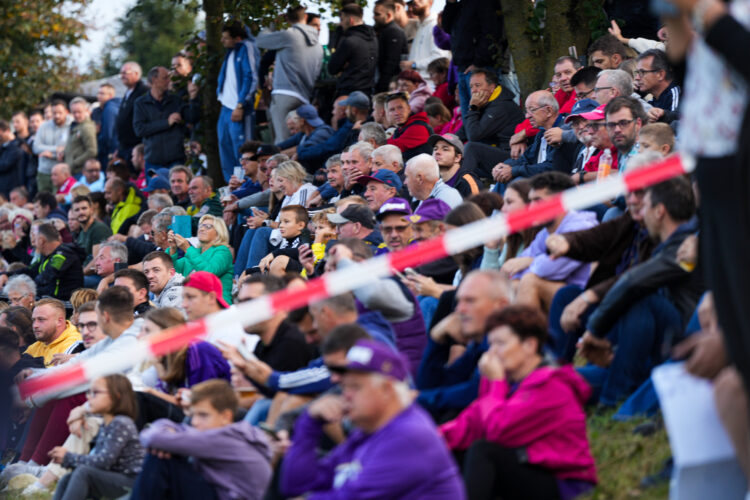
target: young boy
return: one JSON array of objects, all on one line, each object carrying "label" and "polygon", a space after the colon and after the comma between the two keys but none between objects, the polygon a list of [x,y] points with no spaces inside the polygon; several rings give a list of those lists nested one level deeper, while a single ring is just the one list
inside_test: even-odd
[{"label": "young boy", "polygon": [[280,255],[288,256],[289,260],[299,261],[298,247],[303,244],[309,244],[311,240],[309,231],[307,227],[309,220],[309,216],[307,210],[302,205],[287,205],[281,209],[279,219],[279,231],[283,239],[269,254],[260,261],[259,266],[262,271],[267,271],[270,267],[273,260]]},{"label": "young boy", "polygon": [[141,443],[150,451],[133,488],[132,499],[214,499],[225,500],[241,498],[262,500],[270,481],[272,472],[270,464],[271,450],[267,438],[261,430],[243,421],[233,423],[238,404],[238,398],[231,386],[224,380],[213,379],[193,386],[191,392],[191,426],[181,425],[165,419],[159,419],[141,433]]},{"label": "young boy", "polygon": [[675,139],[674,133],[671,127],[665,123],[654,123],[645,126],[640,130],[638,138],[639,148],[639,152],[650,151],[654,151],[659,152],[663,157],[673,152]]}]

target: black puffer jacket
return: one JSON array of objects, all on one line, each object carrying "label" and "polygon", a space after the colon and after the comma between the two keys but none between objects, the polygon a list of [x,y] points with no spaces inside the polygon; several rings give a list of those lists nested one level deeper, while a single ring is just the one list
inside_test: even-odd
[{"label": "black puffer jacket", "polygon": [[370,96],[373,89],[378,56],[378,42],[374,29],[366,25],[358,25],[350,28],[345,31],[328,63],[328,70],[332,75],[342,73],[337,80],[336,89],[337,95],[349,94],[354,91],[359,90]]},{"label": "black puffer jacket", "polygon": [[149,88],[143,81],[139,81],[127,98],[122,100],[117,116],[115,126],[118,143],[121,150],[133,148],[136,145],[141,142],[134,130],[133,123],[134,106],[135,102],[139,97],[148,92]]},{"label": "black puffer jacket", "polygon": [[500,51],[500,66],[504,73],[509,72],[509,55],[508,44],[504,31],[504,25],[499,0],[463,0],[459,2],[447,2],[442,15],[442,29],[451,35],[451,49],[453,62],[462,73],[472,64],[477,67],[498,67],[496,55]]}]

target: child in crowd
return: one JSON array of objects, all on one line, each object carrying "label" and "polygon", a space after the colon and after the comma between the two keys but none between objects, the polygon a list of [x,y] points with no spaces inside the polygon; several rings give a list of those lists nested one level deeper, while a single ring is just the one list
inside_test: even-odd
[{"label": "child in crowd", "polygon": [[291,260],[299,261],[299,256],[298,249],[301,244],[310,244],[311,238],[310,233],[307,227],[309,220],[309,216],[307,211],[302,205],[287,205],[281,209],[279,220],[279,231],[283,239],[269,254],[260,261],[259,268],[265,272],[270,268],[271,264],[275,258],[281,255],[285,255]]},{"label": "child in crowd", "polygon": [[87,393],[89,412],[103,416],[103,423],[97,436],[95,445],[90,454],[78,454],[70,452],[60,445],[49,452],[52,461],[74,471],[62,477],[55,492],[54,500],[84,500],[90,498],[116,498],[128,493],[141,469],[144,452],[138,438],[138,433],[134,422],[137,412],[137,403],[135,394],[127,377],[118,374],[99,378],[93,381]]},{"label": "child in crowd", "polygon": [[191,396],[191,426],[183,425],[162,418],[141,433],[141,443],[151,451],[143,465],[143,471],[133,488],[132,499],[178,499],[183,500],[236,499],[240,498],[250,500],[263,498],[272,474],[270,463],[271,450],[266,437],[261,430],[244,421],[233,423],[238,404],[238,398],[231,386],[225,380],[210,380],[193,386]]},{"label": "child in crowd", "polygon": [[652,123],[644,126],[640,131],[638,137],[639,153],[646,151],[655,151],[665,156],[673,152],[675,140],[675,134],[671,127],[665,123]]}]

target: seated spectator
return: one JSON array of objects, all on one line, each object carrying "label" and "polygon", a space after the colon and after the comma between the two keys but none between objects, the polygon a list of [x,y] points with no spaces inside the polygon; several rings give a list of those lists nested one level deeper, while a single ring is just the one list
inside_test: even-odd
[{"label": "seated spectator", "polygon": [[[296,109],[297,114],[300,122],[300,131],[287,139],[276,144],[283,153],[290,155],[297,153],[306,148],[325,142],[330,136],[334,134],[334,130],[319,117],[317,109],[310,104],[304,104]],[[313,172],[318,168],[317,166],[309,171]]]},{"label": "seated spectator", "polygon": [[373,149],[369,142],[358,142],[343,151],[341,155],[342,166],[345,182],[345,188],[342,193],[342,197],[353,195],[363,195],[365,187],[357,182],[360,177],[370,175],[372,171],[372,155]]},{"label": "seated spectator", "polygon": [[605,108],[606,124],[611,141],[617,149],[617,160],[620,172],[627,172],[627,161],[638,153],[637,139],[640,129],[647,119],[640,102],[632,97],[617,97],[608,103]]},{"label": "seated spectator", "polygon": [[182,275],[176,272],[173,262],[169,255],[162,251],[155,251],[146,255],[143,259],[143,272],[148,281],[148,287],[149,291],[153,296],[152,302],[156,308],[172,307],[182,310],[182,283],[184,279]]},{"label": "seated spectator", "polygon": [[661,122],[670,123],[679,118],[678,109],[680,102],[681,88],[675,80],[673,73],[665,52],[657,49],[650,49],[640,54],[637,59],[637,68],[634,72],[634,81],[636,89],[644,95],[650,94],[652,98],[648,103],[654,107],[647,111],[649,122]]},{"label": "seated spectator", "polygon": [[327,215],[328,220],[332,223],[336,225],[336,233],[339,238],[355,238],[361,240],[367,244],[379,248],[384,245],[382,235],[375,227],[376,222],[374,212],[366,206],[355,204],[351,204],[343,208],[337,207],[336,213]]},{"label": "seated spectator", "polygon": [[224,300],[221,281],[214,275],[205,271],[196,271],[185,279],[182,286],[182,307],[188,320],[193,321],[200,319],[213,313],[218,312],[229,307],[229,304]]},{"label": "seated spectator", "polygon": [[65,320],[65,305],[57,299],[45,298],[37,302],[32,313],[32,327],[36,342],[28,346],[25,353],[34,357],[44,357],[45,366],[52,365],[55,354],[71,354],[80,350],[82,338],[75,326]]},{"label": "seated spectator", "polygon": [[366,122],[361,124],[356,142],[369,142],[374,149],[387,144],[387,139],[384,127],[378,123],[372,122]]},{"label": "seated spectator", "polygon": [[[401,495],[412,498],[463,499],[464,493],[456,467],[444,445],[438,438],[430,418],[408,396],[408,366],[405,359],[387,347],[372,341],[360,341],[348,351],[345,365],[338,368],[344,372],[341,378],[343,396],[328,395],[315,401],[296,422],[294,443],[286,455],[281,469],[281,490],[286,495],[293,496],[313,491],[322,496],[338,495],[347,498],[360,498],[367,492],[379,498],[391,498]],[[316,450],[324,422],[339,421],[344,416],[343,407],[357,429],[347,440],[323,459],[318,458]],[[344,464],[358,462],[357,471],[348,475],[340,481],[334,481],[335,472]],[[419,445],[405,448],[401,445],[406,437]],[[408,451],[419,452],[419,459]],[[389,470],[389,474],[383,474],[383,466]],[[394,471],[409,471],[402,474]]]},{"label": "seated spectator", "polygon": [[398,175],[390,170],[382,169],[374,172],[372,175],[360,177],[357,181],[360,184],[365,186],[364,196],[368,203],[368,207],[375,213],[379,211],[382,205],[389,199],[397,197],[403,187]]},{"label": "seated spectator", "polygon": [[[582,212],[572,211],[562,213],[545,224],[543,228],[536,236],[530,246],[523,251],[519,257],[507,260],[502,268],[514,281],[518,279],[516,303],[548,310],[555,292],[566,284],[575,284],[582,287],[588,279],[590,268],[589,264],[571,259],[553,259],[547,254],[545,242],[550,234],[559,234],[591,228],[597,224],[595,213],[586,211]],[[573,184],[569,177],[559,172],[548,172],[531,178],[530,203],[542,201],[571,188]]]},{"label": "seated spectator", "polygon": [[12,222],[12,233],[5,237],[2,243],[2,256],[8,263],[17,263],[28,264],[31,260],[33,251],[30,236],[32,221],[34,217],[30,211],[25,209],[16,209]]},{"label": "seated spectator", "polygon": [[142,445],[153,452],[147,455],[143,465],[143,471],[138,477],[133,488],[132,499],[150,498],[171,499],[243,498],[250,500],[261,500],[270,482],[272,473],[270,464],[271,450],[267,439],[260,429],[242,421],[234,423],[234,417],[238,408],[238,400],[235,392],[227,382],[220,380],[210,380],[193,386],[190,395],[191,425],[183,425],[164,419],[155,422],[141,434]]},{"label": "seated spectator", "polygon": [[402,92],[389,94],[386,99],[386,110],[388,122],[396,129],[388,140],[388,144],[397,146],[401,150],[404,162],[419,154],[430,152],[427,141],[432,132],[425,112],[413,113],[409,106],[409,96]]},{"label": "seated spectator", "polygon": [[86,259],[81,263],[85,266],[89,264],[93,258],[93,249],[112,235],[112,230],[108,225],[96,218],[94,214],[92,200],[88,197],[79,197],[74,198],[72,206],[73,214],[80,226],[80,229],[76,237],[76,244],[86,252]]},{"label": "seated spectator", "polygon": [[76,179],[71,174],[70,167],[64,163],[57,163],[51,170],[50,177],[55,193],[55,197],[58,203],[62,205],[70,203],[70,191],[76,182]]},{"label": "seated spectator", "polygon": [[575,92],[576,100],[580,101],[584,99],[594,99],[594,91],[600,69],[594,66],[585,66],[579,70],[572,76],[570,78],[570,84]]},{"label": "seated spectator", "polygon": [[136,221],[131,218],[138,215],[143,210],[145,205],[143,195],[132,185],[128,184],[117,176],[108,180],[105,184],[104,194],[107,201],[112,207],[111,219],[110,226],[114,234],[127,234],[130,227]]},{"label": "seated spectator", "polygon": [[[480,269],[500,269],[507,260],[518,256],[530,245],[541,228],[531,228],[507,236],[504,240],[485,243],[483,257]],[[504,194],[501,212],[506,216],[514,211],[524,208],[529,202],[529,193],[531,185],[528,179],[518,178],[508,185]]]},{"label": "seated spectator", "polygon": [[55,499],[70,500],[79,498],[98,497],[117,497],[127,493],[133,485],[136,477],[141,470],[141,465],[145,452],[138,439],[138,435],[134,420],[137,416],[137,401],[130,382],[124,375],[114,374],[95,379],[87,392],[89,411],[103,416],[103,423],[96,438],[96,444],[90,454],[79,454],[70,452],[60,446],[53,448],[50,452],[52,461],[74,471],[60,479],[55,492]]},{"label": "seated spectator", "polygon": [[[582,147],[578,151],[571,173],[571,180],[578,185],[585,183],[596,178],[593,172],[587,172],[584,167],[596,152],[597,148],[594,144],[594,133],[593,128],[597,128],[596,126],[588,127],[588,121],[582,117],[583,114],[592,112],[598,108],[599,104],[592,99],[582,99],[575,104],[572,111],[565,119],[565,124],[570,126],[577,141],[581,143]],[[565,140],[565,136],[568,132],[563,132],[563,140]],[[596,166],[598,170],[598,161]]]},{"label": "seated spectator", "polygon": [[0,312],[0,325],[15,331],[19,338],[19,347],[24,351],[30,345],[37,341],[32,328],[32,313],[28,309],[18,306],[11,306]]},{"label": "seated spectator", "polygon": [[[554,147],[546,141],[543,134],[536,134],[530,147],[517,159],[510,159],[503,163],[496,164],[492,171],[493,178],[498,182],[497,191],[503,185],[518,177],[530,178],[540,173],[555,170],[567,174],[571,172],[578,148],[578,144],[564,143],[558,147]],[[559,112],[559,104],[552,94],[546,91],[538,91],[533,93],[527,98],[525,106],[527,117],[533,127],[544,130],[562,125],[563,117]]]},{"label": "seated spectator", "polygon": [[75,187],[80,185],[88,187],[91,192],[103,192],[105,180],[99,161],[95,159],[89,159],[84,163],[82,174],[83,174],[73,187]]},{"label": "seated spectator", "polygon": [[614,36],[610,34],[605,34],[593,42],[589,47],[588,53],[590,64],[602,70],[617,69],[623,61],[627,58],[626,47]]},{"label": "seated spectator", "polygon": [[409,203],[405,199],[393,197],[387,200],[380,206],[376,217],[379,222],[379,227],[380,231],[383,236],[387,251],[394,252],[405,248],[413,241],[413,235],[412,226],[409,218],[412,214]]},{"label": "seated spectator", "polygon": [[426,99],[432,95],[430,88],[426,81],[420,76],[419,72],[412,70],[406,70],[400,72],[397,77],[397,88],[399,92],[406,93],[409,97],[408,103],[412,114],[423,113]]},{"label": "seated spectator", "polygon": [[51,193],[45,191],[41,191],[35,196],[33,201],[34,205],[33,214],[35,219],[59,219],[67,223],[67,216],[65,211],[59,207],[55,196]]},{"label": "seated spectator", "polygon": [[4,294],[7,296],[10,306],[18,306],[23,307],[30,311],[34,308],[37,287],[35,281],[28,276],[21,274],[9,278],[3,289]]},{"label": "seated spectator", "polygon": [[430,102],[425,104],[425,108],[424,110],[427,115],[429,124],[435,134],[440,135],[447,133],[454,133],[452,120],[453,116],[448,108],[441,102]]},{"label": "seated spectator", "polygon": [[606,150],[609,151],[611,159],[610,166],[611,171],[618,170],[618,155],[617,150],[611,140],[609,131],[606,126],[605,119],[604,106],[600,106],[592,111],[576,115],[587,122],[582,126],[590,136],[590,143],[596,150],[583,165],[583,177],[579,172],[579,184],[598,179],[599,174],[599,165]]},{"label": "seated spectator", "polygon": [[[93,262],[95,272],[98,278],[89,280],[87,276],[86,281],[94,282],[97,284],[113,275],[116,270],[126,266],[128,261],[128,251],[125,245],[117,241],[108,241],[100,245],[96,256]],[[109,286],[109,279],[102,287]]]},{"label": "seated spectator", "polygon": [[149,178],[142,192],[149,193],[149,200],[153,194],[163,194],[168,195],[170,191],[170,186],[169,181],[165,178],[159,175],[156,175]]},{"label": "seated spectator", "polygon": [[413,199],[412,204],[416,208],[425,200],[431,198],[436,198],[443,201],[453,208],[462,203],[463,199],[456,189],[448,185],[441,179],[439,167],[434,158],[428,154],[421,154],[409,160],[406,166],[404,183]]},{"label": "seated spectator", "polygon": [[675,144],[675,136],[674,132],[670,126],[664,123],[652,123],[644,126],[639,130],[637,142],[639,154],[648,151],[654,151],[664,156],[671,154],[674,150]]},{"label": "seated spectator", "polygon": [[500,86],[496,71],[485,69],[475,69],[472,73],[470,79],[471,99],[468,112],[462,118],[464,127],[457,133],[463,140],[468,141],[466,147],[467,169],[479,177],[489,178],[493,166],[500,162],[504,161],[510,157],[510,147],[509,142],[516,126],[523,121],[523,115],[518,105],[514,102],[515,96],[511,90]]},{"label": "seated spectator", "polygon": [[190,181],[188,189],[188,194],[191,204],[186,210],[189,215],[193,216],[196,220],[201,218],[206,215],[221,217],[223,212],[218,193],[214,192],[213,181],[209,176],[197,176]]},{"label": "seated spectator", "polygon": [[169,193],[164,193],[156,192],[158,193],[150,194],[149,196],[147,205],[149,210],[154,210],[157,214],[166,208],[175,206],[173,202]]},{"label": "seated spectator", "polygon": [[[511,306],[493,313],[488,319],[486,327],[489,347],[478,362],[481,378],[479,397],[455,419],[442,425],[439,429],[451,450],[467,450],[464,459],[464,479],[469,497],[473,499],[514,498],[543,499],[556,498],[571,499],[591,490],[597,481],[595,467],[586,435],[586,416],[583,407],[592,391],[571,366],[557,368],[545,365],[543,351],[547,334],[545,317],[538,311],[524,306]],[[521,460],[516,452],[520,447],[526,451],[525,459]]]},{"label": "seated spectator", "polygon": [[[449,89],[448,77],[449,73],[449,62],[448,58],[437,58],[430,62],[427,67],[428,72],[435,88],[432,96],[439,98],[447,109],[452,109],[456,106],[456,102],[454,96]],[[436,129],[436,133],[441,134]]]},{"label": "seated spectator", "polygon": [[149,301],[148,295],[149,289],[149,283],[144,273],[135,269],[126,268],[118,271],[113,275],[113,285],[126,288],[132,293],[134,304],[134,313],[136,317],[143,315],[153,308]]},{"label": "seated spectator", "polygon": [[184,208],[187,209],[191,202],[189,196],[189,184],[193,177],[193,171],[182,165],[178,165],[169,169],[169,174],[168,178],[170,183],[171,195],[175,204]]},{"label": "seated spectator", "polygon": [[631,268],[621,276],[589,317],[581,348],[585,357],[594,364],[579,370],[595,388],[601,387],[599,403],[610,407],[630,395],[649,375],[654,366],[663,361],[663,342],[670,337],[673,342],[681,338],[687,322],[704,290],[701,276],[680,266],[676,258],[677,249],[685,239],[696,231],[695,202],[690,182],[680,176],[646,188],[641,213],[649,235],[659,243],[648,260]]},{"label": "seated spectator", "polygon": [[387,169],[399,175],[399,178],[403,181],[404,171],[403,173],[404,164],[403,157],[399,148],[393,145],[387,144],[388,145],[381,146],[374,150],[371,155],[373,170]]},{"label": "seated spectator", "polygon": [[387,117],[386,104],[388,93],[386,92],[381,92],[374,95],[372,99],[372,111],[371,116],[374,122],[380,125],[385,129],[391,126]]},{"label": "seated spectator", "polygon": [[[203,215],[199,220],[197,238],[199,242],[199,247],[193,247],[187,239],[171,231],[168,238],[169,246],[165,251],[172,259],[176,271],[186,277],[195,271],[207,271],[220,279],[223,291],[223,299],[231,305],[232,273],[233,268],[231,251],[228,245],[228,231],[222,218],[211,215]],[[185,253],[181,258],[178,253],[178,249]]]},{"label": "seated spectator", "polygon": [[455,188],[463,198],[467,198],[472,195],[479,193],[484,187],[479,178],[474,175],[468,168],[462,167],[464,147],[463,144],[457,136],[453,134],[444,134],[442,135],[432,135],[428,142],[432,146],[433,150],[432,155],[439,167],[441,179],[449,186]]},{"label": "seated spectator", "polygon": [[262,152],[267,153],[271,153],[271,151],[266,151],[265,148],[271,148],[275,153],[279,149],[274,146],[261,144],[254,141],[246,141],[239,149],[239,162],[242,169],[243,176],[239,178],[233,174],[230,178],[228,182],[233,199],[243,198],[259,192],[263,190],[263,186],[259,180],[259,171],[260,161],[257,152],[263,148]]},{"label": "seated spectator", "polygon": [[299,205],[287,205],[281,209],[280,217],[279,232],[282,239],[277,245],[272,245],[272,251],[258,263],[262,272],[268,272],[272,262],[278,257],[283,256],[291,260],[299,261],[299,247],[304,244],[309,245],[311,241],[310,233],[307,227],[309,220],[309,216],[307,210],[303,207]]}]

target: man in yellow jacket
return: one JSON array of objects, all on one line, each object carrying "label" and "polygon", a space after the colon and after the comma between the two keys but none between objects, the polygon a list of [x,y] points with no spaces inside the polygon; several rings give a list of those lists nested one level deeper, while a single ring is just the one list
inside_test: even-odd
[{"label": "man in yellow jacket", "polygon": [[128,184],[118,177],[113,177],[106,182],[104,192],[106,201],[113,206],[110,225],[113,234],[117,234],[124,222],[128,219],[138,214],[144,205],[144,200],[138,193],[134,186]]},{"label": "man in yellow jacket", "polygon": [[82,338],[75,326],[65,319],[65,306],[61,301],[51,298],[46,298],[37,302],[32,313],[32,327],[34,335],[37,341],[28,347],[25,353],[33,357],[43,357],[45,366],[51,366],[56,355],[68,355],[78,351],[82,345]]}]

